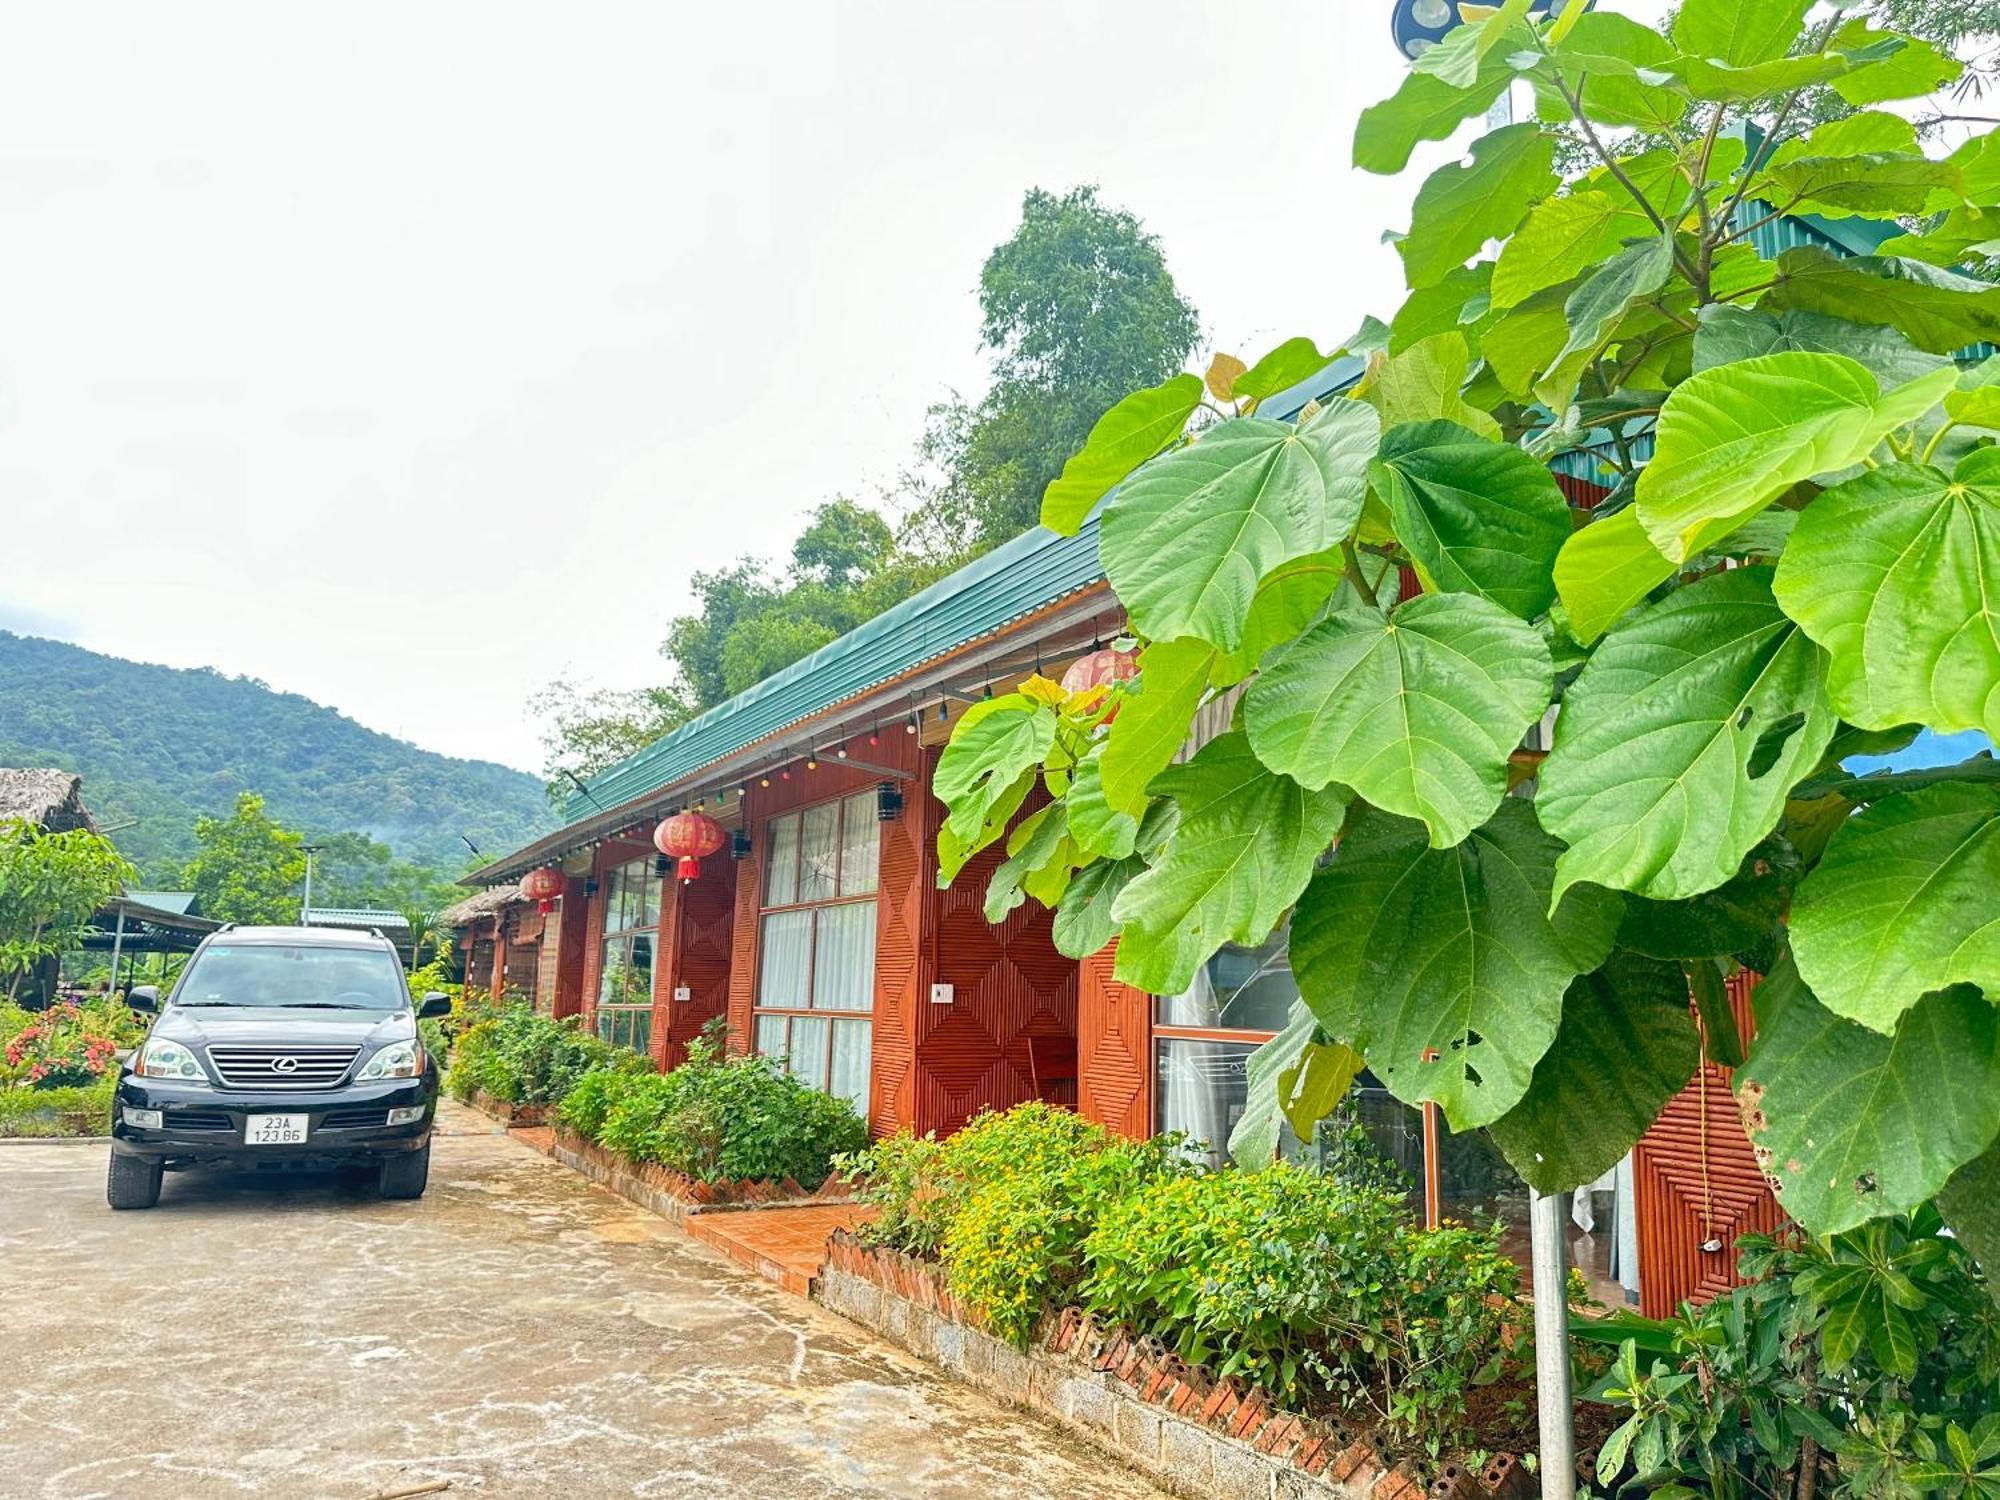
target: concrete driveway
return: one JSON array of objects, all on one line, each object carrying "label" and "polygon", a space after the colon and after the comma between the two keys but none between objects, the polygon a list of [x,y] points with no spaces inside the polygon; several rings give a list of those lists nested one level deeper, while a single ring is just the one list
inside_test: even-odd
[{"label": "concrete driveway", "polygon": [[1092,1497],[1155,1500],[1154,1488],[1054,1431],[945,1380],[836,1317],[786,1294],[454,1107],[444,1117],[425,1200],[391,1204],[317,1176],[283,1183],[171,1173],[156,1210],[114,1215],[103,1203],[103,1143],[0,1144],[0,1491],[11,1497],[373,1497],[448,1480],[445,1496],[753,1496]]}]

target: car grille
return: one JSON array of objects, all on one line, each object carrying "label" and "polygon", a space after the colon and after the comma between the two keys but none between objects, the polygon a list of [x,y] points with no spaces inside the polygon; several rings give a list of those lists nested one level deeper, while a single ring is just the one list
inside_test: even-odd
[{"label": "car grille", "polygon": [[163,1117],[165,1128],[192,1131],[228,1131],[234,1128],[232,1117],[220,1111],[192,1110],[168,1110]]},{"label": "car grille", "polygon": [[343,1081],[360,1048],[354,1047],[212,1046],[207,1050],[224,1086],[251,1088],[312,1090],[330,1087]]},{"label": "car grille", "polygon": [[385,1127],[387,1119],[387,1108],[369,1108],[344,1109],[332,1111],[324,1116],[320,1124],[321,1130],[345,1130]]}]

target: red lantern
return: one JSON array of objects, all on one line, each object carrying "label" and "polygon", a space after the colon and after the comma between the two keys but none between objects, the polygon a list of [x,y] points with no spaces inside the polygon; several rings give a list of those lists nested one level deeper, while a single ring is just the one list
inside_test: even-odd
[{"label": "red lantern", "polygon": [[[1063,674],[1060,685],[1067,692],[1083,694],[1095,691],[1099,697],[1114,684],[1138,676],[1139,667],[1134,654],[1101,647],[1076,660]],[[1115,707],[1105,718],[1107,723],[1117,715]]]},{"label": "red lantern", "polygon": [[539,912],[545,915],[553,910],[554,899],[562,894],[565,884],[562,874],[553,867],[542,867],[529,872],[520,882],[520,890],[523,897],[537,901]]},{"label": "red lantern", "polygon": [[726,841],[725,831],[715,820],[700,812],[681,812],[662,821],[654,831],[654,843],[660,853],[677,860],[677,876],[685,882],[697,878],[700,872],[699,858],[717,853]]}]

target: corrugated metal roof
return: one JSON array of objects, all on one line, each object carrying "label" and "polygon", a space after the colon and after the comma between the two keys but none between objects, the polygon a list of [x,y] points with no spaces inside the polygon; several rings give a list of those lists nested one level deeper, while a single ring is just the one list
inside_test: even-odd
[{"label": "corrugated metal roof", "polygon": [[385,909],[311,908],[306,912],[304,925],[364,929],[374,928],[408,930],[407,919],[399,912]]}]

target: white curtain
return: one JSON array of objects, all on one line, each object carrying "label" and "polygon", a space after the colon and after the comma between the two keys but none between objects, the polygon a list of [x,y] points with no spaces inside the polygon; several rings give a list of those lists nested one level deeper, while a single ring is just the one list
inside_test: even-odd
[{"label": "white curtain", "polygon": [[812,1004],[813,1008],[864,1011],[872,1010],[872,987],[876,929],[876,905],[871,901],[820,908],[817,914],[818,926],[815,949]]},{"label": "white curtain", "polygon": [[812,911],[787,911],[763,916],[760,935],[758,1003],[765,1006],[801,1008],[807,1004],[808,992]]}]

